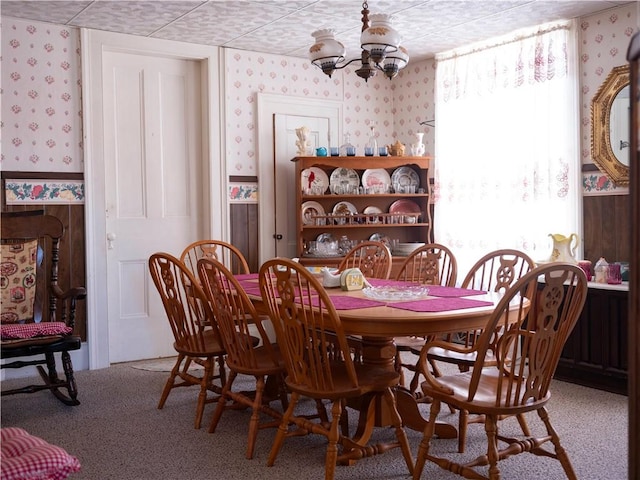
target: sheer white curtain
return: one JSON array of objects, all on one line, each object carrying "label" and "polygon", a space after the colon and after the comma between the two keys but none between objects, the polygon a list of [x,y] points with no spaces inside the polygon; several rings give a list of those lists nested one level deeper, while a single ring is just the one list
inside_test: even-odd
[{"label": "sheer white curtain", "polygon": [[579,147],[578,82],[575,65],[576,50],[572,22],[541,28],[537,31],[468,52],[455,52],[437,59],[434,197],[435,207],[435,240],[452,248],[459,264],[460,280],[476,260],[489,251],[500,248],[515,248],[526,252],[535,260],[546,260],[551,254],[550,233],[581,234],[582,219]]}]

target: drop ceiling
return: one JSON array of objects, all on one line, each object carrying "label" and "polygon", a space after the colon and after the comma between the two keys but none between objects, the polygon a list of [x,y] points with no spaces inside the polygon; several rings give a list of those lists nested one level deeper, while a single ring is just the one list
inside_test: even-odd
[{"label": "drop ceiling", "polygon": [[[314,42],[310,32],[324,28],[334,28],[337,38],[346,46],[349,59],[359,55],[362,1],[356,0],[235,0],[131,1],[116,0],[30,1],[3,0],[0,6],[2,16],[172,40],[307,58],[309,46]],[[394,15],[394,26],[400,33],[413,61],[433,57],[436,53],[508,33],[515,30],[561,19],[581,17],[632,2],[623,1],[575,0],[368,0],[370,13],[390,13]]]}]

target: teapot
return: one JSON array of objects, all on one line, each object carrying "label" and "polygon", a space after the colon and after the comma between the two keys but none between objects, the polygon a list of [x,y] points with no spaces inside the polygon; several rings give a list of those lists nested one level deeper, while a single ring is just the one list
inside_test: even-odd
[{"label": "teapot", "polygon": [[405,146],[398,140],[393,144],[387,145],[387,148],[390,156],[404,156],[405,150]]},{"label": "teapot", "polygon": [[553,248],[551,256],[548,261],[551,262],[563,262],[575,264],[578,263],[575,257],[575,251],[579,244],[579,236],[575,232],[567,236],[560,234],[548,234],[553,240]]}]

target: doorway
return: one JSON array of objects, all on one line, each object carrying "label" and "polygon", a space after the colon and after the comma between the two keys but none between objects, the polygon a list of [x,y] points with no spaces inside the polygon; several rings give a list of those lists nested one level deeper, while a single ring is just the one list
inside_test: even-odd
[{"label": "doorway", "polygon": [[[261,201],[259,207],[259,237],[260,263],[276,256],[276,243],[273,236],[277,233],[276,224],[276,213],[278,209],[277,205],[281,202],[279,191],[276,187],[276,175],[277,165],[282,162],[289,162],[294,155],[285,154],[284,159],[278,160],[276,156],[276,115],[299,117],[307,119],[326,119],[328,123],[328,146],[339,143],[342,126],[342,104],[336,101],[320,100],[259,93],[257,109],[258,115],[258,155],[259,189]],[[292,178],[285,190],[290,191],[294,183]]]},{"label": "doorway", "polygon": [[[102,368],[113,362],[173,354],[172,339],[167,340],[165,313],[153,324],[154,318],[162,304],[148,276],[146,261],[151,250],[160,250],[179,255],[184,242],[202,236],[224,238],[228,227],[212,221],[211,204],[228,206],[224,190],[225,166],[219,160],[222,156],[219,116],[218,48],[144,38],[91,30],[82,30],[82,50],[83,84],[87,86],[84,98],[87,255],[87,291],[89,369]],[[197,88],[186,87],[183,74],[168,73],[163,80],[173,93],[160,108],[176,112],[184,102],[202,106],[183,120],[192,123],[184,131],[185,138],[175,137],[152,127],[140,132],[118,131],[106,125],[107,119],[118,118],[110,113],[105,96],[114,90],[105,69],[113,57],[141,62],[179,64],[192,71],[190,75]],[[115,135],[127,135],[130,143],[148,148],[162,146],[151,156],[162,165],[155,178],[141,166],[142,161],[127,161],[124,147],[118,151]],[[160,217],[159,223],[131,234],[136,223],[154,216]],[[179,151],[186,152],[190,167],[181,170],[171,156],[180,157]],[[131,96],[131,107],[135,110],[133,100],[144,89],[121,89],[118,93]],[[194,195],[183,195],[196,177],[202,179]],[[131,337],[120,350],[112,350],[110,343],[122,341],[128,333]],[[144,190],[146,195],[122,191],[127,186]],[[118,171],[124,165],[132,166],[131,175]],[[149,196],[151,190],[163,190],[157,198]],[[129,224],[121,231],[120,224],[124,217]],[[122,80],[124,73],[116,75],[110,75]],[[186,237],[177,231],[187,229]],[[172,147],[164,143],[170,137]],[[193,135],[202,131],[202,138]],[[161,246],[155,238],[163,239]],[[137,345],[142,338],[144,346]]]},{"label": "doorway", "polygon": [[293,258],[298,255],[297,246],[296,215],[301,215],[296,210],[296,192],[292,187],[295,183],[295,164],[290,160],[297,155],[296,139],[297,141],[296,128],[304,126],[310,128],[311,152],[317,147],[323,146],[329,149],[329,118],[324,118],[292,115],[274,114],[274,135],[275,141],[274,164],[274,195],[273,202],[276,212],[274,227],[275,251],[275,256]]}]

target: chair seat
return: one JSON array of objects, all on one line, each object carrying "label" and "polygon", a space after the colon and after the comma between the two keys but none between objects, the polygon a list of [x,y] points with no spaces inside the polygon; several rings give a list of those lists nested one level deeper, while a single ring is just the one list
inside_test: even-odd
[{"label": "chair seat", "polygon": [[469,372],[460,373],[438,377],[438,382],[454,391],[452,395],[438,391],[425,381],[421,385],[423,393],[471,413],[490,413],[494,412],[503,415],[512,415],[538,409],[550,399],[550,392],[545,397],[538,401],[532,400],[525,405],[510,408],[506,405],[512,404],[517,394],[514,389],[510,393],[510,398],[508,398],[508,389],[503,389],[500,400],[500,407],[496,407],[496,393],[498,389],[499,379],[501,375],[498,369],[494,367],[482,368],[479,385],[472,402],[468,401],[470,384],[473,373]]},{"label": "chair seat", "polygon": [[1,340],[0,358],[13,358],[25,356],[29,356],[66,351],[77,350],[81,348],[81,337],[72,335],[68,336],[55,335],[51,336],[37,337],[27,339]]},{"label": "chair seat", "polygon": [[394,371],[390,371],[382,368],[373,368],[368,365],[354,363],[359,386],[354,388],[347,375],[344,362],[334,361],[331,366],[333,384],[333,388],[328,392],[320,392],[310,389],[304,385],[296,385],[287,377],[286,382],[287,386],[292,390],[307,396],[324,398],[330,400],[334,400],[340,398],[352,398],[360,396],[373,391],[382,391],[387,388],[398,386],[400,379],[400,374]]},{"label": "chair seat", "polygon": [[[255,367],[249,368],[242,365],[234,363],[230,357],[227,357],[226,361],[229,368],[234,370],[239,373],[254,376],[258,375],[262,376],[267,375],[271,375],[279,373],[284,369],[284,362],[281,357],[281,353],[277,344],[271,344],[272,351],[263,346],[254,348]],[[274,353],[277,359],[277,364],[274,364],[273,355]],[[256,341],[255,343],[258,344],[258,339],[254,337]]]},{"label": "chair seat", "polygon": [[195,336],[184,336],[181,342],[174,342],[174,347],[177,352],[193,357],[217,356],[225,354],[225,350],[220,339],[213,330],[210,330],[205,332],[203,336],[203,343],[200,343],[199,337]]}]

